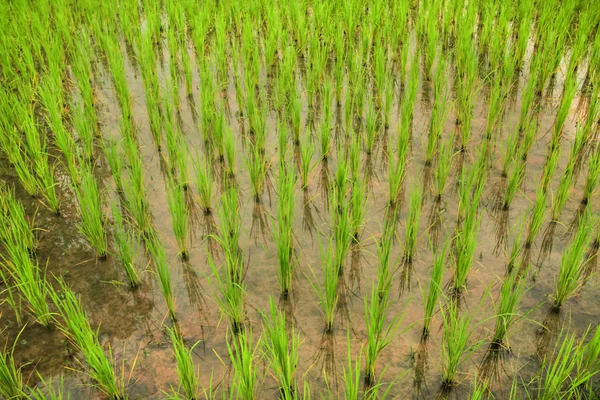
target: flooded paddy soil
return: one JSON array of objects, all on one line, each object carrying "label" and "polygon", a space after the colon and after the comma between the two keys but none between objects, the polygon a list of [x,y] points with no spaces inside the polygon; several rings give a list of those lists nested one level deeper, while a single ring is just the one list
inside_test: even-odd
[{"label": "flooded paddy soil", "polygon": [[[364,318],[364,296],[368,294],[377,269],[375,247],[385,216],[388,198],[386,139],[395,135],[399,115],[394,110],[390,126],[371,157],[363,156],[363,172],[372,174],[368,194],[367,218],[360,242],[349,251],[340,285],[340,296],[333,333],[324,333],[324,322],[314,290],[309,283],[310,266],[321,281],[319,247],[329,235],[331,226],[324,187],[336,164],[336,156],[323,163],[314,155],[314,168],[307,191],[296,190],[294,233],[298,264],[289,300],[279,299],[276,247],[271,233],[276,223],[277,198],[272,187],[268,187],[259,206],[252,199],[249,178],[241,159],[234,174],[241,193],[242,234],[240,244],[245,256],[248,323],[258,337],[261,330],[261,310],[267,310],[270,296],[274,296],[301,338],[297,378],[309,381],[314,399],[328,392],[343,394],[342,371],[347,362],[347,334],[349,330],[353,355],[357,355],[366,337]],[[165,325],[170,325],[166,305],[142,248],[137,256],[140,265],[145,266],[141,288],[133,290],[118,282],[124,277],[113,256],[98,261],[77,229],[76,202],[65,183],[60,186],[62,213],[58,218],[25,193],[4,161],[1,179],[13,182],[29,216],[37,212],[35,222],[39,242],[38,261],[47,267],[47,276],[64,276],[81,299],[93,327],[99,326],[100,341],[111,346],[118,366],[123,361],[127,371],[135,363],[128,391],[131,399],[160,399],[177,384],[176,365]],[[227,391],[230,386],[231,374],[226,345],[228,322],[221,318],[215,298],[217,289],[210,285],[206,237],[217,217],[200,215],[192,222],[189,261],[180,261],[168,209],[165,180],[160,160],[150,132],[141,77],[129,59],[127,71],[154,226],[166,250],[171,269],[179,325],[187,346],[199,342],[194,351],[194,360],[200,371],[203,386],[212,382]],[[494,327],[495,304],[506,268],[509,250],[524,216],[529,214],[546,154],[562,88],[559,74],[554,90],[545,92],[540,105],[538,138],[527,160],[527,176],[507,215],[509,233],[498,251],[498,214],[493,211],[506,136],[515,129],[520,109],[520,94],[526,77],[521,76],[508,107],[493,153],[494,164],[488,175],[482,203],[482,218],[475,258],[461,309],[471,315],[473,339],[487,341],[460,370],[460,384],[449,396],[453,398],[468,398],[473,378],[484,361]],[[548,294],[552,293],[568,228],[578,209],[587,171],[584,167],[557,224],[550,256],[540,265],[535,265],[542,238],[540,234],[531,249],[536,273],[532,276],[520,310],[525,316],[513,327],[509,351],[498,364],[499,381],[491,389],[496,398],[508,398],[514,375],[526,383],[537,373],[543,357],[551,352],[562,328],[581,334],[600,316],[600,282],[593,274],[576,298],[569,300],[559,315],[551,313]],[[429,242],[431,212],[439,213],[439,243],[453,234],[457,217],[456,164],[441,204],[437,205],[429,195],[424,201],[419,233],[418,250],[412,268],[410,288],[400,292],[399,271],[394,274],[393,298],[388,316],[406,313],[400,331],[380,358],[377,373],[384,371],[383,382],[395,382],[391,394],[399,398],[434,398],[441,386],[441,317],[437,313],[427,348],[420,343],[423,313],[421,288],[427,287],[433,260]],[[15,355],[31,385],[39,380],[34,371],[46,378],[63,375],[72,399],[100,399],[72,352],[57,328],[46,329],[30,321],[16,341]],[[431,111],[428,83],[423,78],[417,99],[405,192],[426,182],[425,149]],[[119,139],[119,106],[108,74],[98,62],[95,86],[100,106],[101,133],[106,138]],[[191,152],[204,150],[192,104],[181,89],[180,121]],[[223,95],[230,107],[228,122],[236,136],[240,155],[244,155],[241,137],[245,121],[240,117],[232,80]],[[568,148],[578,120],[580,99],[576,98],[566,124],[561,162],[550,187],[556,188],[568,156]],[[480,143],[486,124],[487,106],[484,89],[479,95],[474,112],[471,143]],[[21,330],[7,304],[0,306],[2,338],[12,343]],[[269,113],[267,152],[273,165],[277,165],[278,149],[275,114]],[[267,373],[261,381],[260,399],[279,398],[276,381]],[[400,239],[392,248],[393,260],[401,260],[406,201],[400,209],[397,231]],[[114,196],[114,185],[107,165],[100,159],[97,173],[102,177],[108,197]],[[446,120],[444,138],[455,129],[453,111]],[[352,133],[345,132],[339,119],[334,130],[337,141]],[[461,155],[467,164],[475,156],[474,147]],[[598,199],[593,197],[591,207],[599,211]],[[445,271],[444,284],[451,279],[451,269]],[[195,95],[200,81],[194,72]],[[304,106],[303,121],[307,120],[308,108]],[[277,175],[272,167],[270,180]],[[159,73],[168,74],[167,65]],[[214,200],[220,199],[221,186]]]}]

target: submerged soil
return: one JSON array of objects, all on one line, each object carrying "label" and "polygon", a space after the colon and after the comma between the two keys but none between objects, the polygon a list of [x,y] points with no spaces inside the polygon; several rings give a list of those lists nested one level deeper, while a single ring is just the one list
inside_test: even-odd
[{"label": "submerged soil", "polygon": [[[383,138],[371,158],[363,155],[363,173],[373,173],[368,195],[368,210],[361,241],[349,251],[340,285],[340,297],[334,331],[326,335],[317,297],[309,281],[312,269],[322,282],[318,248],[330,234],[330,220],[324,186],[336,165],[336,154],[325,164],[314,158],[315,165],[307,191],[296,190],[294,233],[298,264],[290,299],[279,299],[276,247],[271,236],[276,223],[277,197],[274,191],[275,168],[271,168],[272,187],[268,186],[259,205],[252,199],[249,179],[243,162],[242,127],[232,79],[223,94],[229,105],[228,123],[236,134],[239,151],[236,179],[241,191],[242,234],[240,243],[247,265],[247,324],[253,327],[255,340],[261,333],[261,311],[268,309],[270,295],[275,297],[301,339],[297,379],[309,381],[315,399],[330,389],[335,393],[343,394],[342,372],[347,365],[347,334],[349,330],[354,357],[365,340],[364,297],[369,294],[377,269],[374,241],[379,237],[387,205],[387,165]],[[177,386],[176,364],[164,325],[170,325],[165,303],[148,259],[141,248],[138,255],[139,266],[144,269],[142,286],[135,291],[120,283],[125,278],[113,255],[98,261],[77,229],[76,202],[65,183],[68,177],[60,177],[62,216],[56,217],[23,191],[6,164],[1,177],[14,183],[29,216],[37,212],[35,221],[39,242],[38,261],[47,265],[47,275],[63,275],[80,296],[93,327],[99,326],[101,343],[111,346],[118,366],[124,361],[126,372],[135,364],[128,392],[132,399],[158,399]],[[212,382],[228,391],[232,377],[227,352],[228,321],[221,318],[215,298],[217,289],[211,284],[205,237],[217,218],[200,214],[193,220],[189,260],[184,263],[178,258],[167,202],[165,181],[160,160],[150,132],[142,81],[129,59],[125,59],[154,227],[166,248],[170,265],[180,327],[187,345],[199,344],[193,350],[203,386]],[[472,342],[483,339],[484,343],[460,369],[460,384],[447,396],[465,399],[471,391],[473,378],[482,364],[494,327],[494,308],[506,268],[508,252],[523,219],[530,212],[562,90],[560,73],[553,91],[546,91],[541,101],[539,134],[527,161],[527,177],[507,214],[493,212],[497,185],[501,185],[500,164],[507,135],[514,130],[520,113],[520,94],[526,79],[521,77],[507,107],[506,115],[494,149],[494,163],[484,191],[476,254],[461,312],[471,315]],[[558,316],[549,311],[562,250],[568,241],[566,231],[577,212],[588,169],[583,168],[555,231],[551,256],[541,265],[535,265],[547,220],[531,250],[535,272],[520,309],[524,316],[511,331],[510,350],[498,362],[499,380],[492,388],[495,398],[508,398],[513,377],[526,383],[538,372],[542,359],[551,353],[562,328],[582,334],[600,315],[600,284],[593,274],[577,297],[569,300]],[[411,269],[411,287],[400,292],[399,271],[395,275],[389,319],[402,312],[405,316],[399,330],[377,364],[383,383],[396,383],[390,393],[400,398],[432,398],[439,392],[441,383],[441,317],[437,313],[428,344],[420,344],[423,313],[422,291],[427,287],[433,258],[429,241],[431,213],[440,212],[439,245],[454,232],[458,200],[456,195],[457,161],[440,205],[429,196],[424,202],[419,231],[418,252]],[[45,378],[63,375],[72,399],[92,399],[101,397],[84,373],[76,372],[85,369],[57,329],[40,327],[29,318],[23,332],[7,305],[1,305],[0,329],[9,344],[17,338],[15,355],[31,385],[39,381],[35,371]],[[423,79],[419,90],[412,133],[411,154],[403,196],[426,181],[425,150],[431,112],[430,84]],[[107,138],[119,138],[119,108],[109,75],[98,62],[95,85],[100,106],[101,134]],[[203,142],[191,103],[182,87],[180,118],[189,149],[203,151]],[[583,98],[576,98],[565,127],[562,158],[551,185],[555,191],[564,168]],[[479,143],[486,125],[487,103],[483,89],[475,105],[471,143]],[[274,166],[278,157],[275,115],[269,114],[267,152]],[[397,228],[399,239],[391,252],[400,270],[406,204],[402,205]],[[261,384],[260,399],[279,398],[276,380],[267,372]],[[115,196],[109,169],[100,159],[98,171],[109,197]],[[497,251],[499,218],[505,217],[510,230],[504,246]],[[384,133],[388,137],[395,135],[398,118],[395,104],[389,131]],[[476,156],[475,146],[454,158],[469,162]],[[444,139],[455,129],[453,112],[445,124]],[[345,133],[339,118],[334,131],[341,141]],[[450,262],[444,276],[444,284],[452,278],[452,266]],[[199,79],[194,71],[194,95],[198,94]],[[589,205],[598,211],[597,197]],[[304,106],[303,121],[307,120],[308,108]],[[169,74],[166,63],[160,73]]]}]

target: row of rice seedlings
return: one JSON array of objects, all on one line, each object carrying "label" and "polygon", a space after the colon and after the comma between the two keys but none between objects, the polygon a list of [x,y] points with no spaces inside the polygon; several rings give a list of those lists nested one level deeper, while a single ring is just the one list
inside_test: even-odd
[{"label": "row of rice seedlings", "polygon": [[300,338],[298,334],[297,336],[292,326],[290,334],[288,334],[286,326],[286,318],[284,314],[278,310],[272,297],[270,299],[270,313],[264,316],[263,326],[264,332],[264,343],[265,353],[274,372],[275,377],[278,382],[281,394],[283,398],[295,398],[295,394],[297,390],[296,373],[296,368],[298,364]]},{"label": "row of rice seedlings", "polygon": [[167,178],[167,196],[168,204],[172,219],[172,224],[178,247],[181,259],[187,260],[189,256],[188,243],[189,210],[188,201],[187,203],[184,185],[181,183],[178,184]]},{"label": "row of rice seedlings", "polygon": [[293,240],[294,202],[294,189],[296,182],[295,170],[291,164],[283,163],[280,166],[278,189],[278,222],[274,237],[276,243],[279,269],[278,270],[278,275],[281,291],[284,298],[288,296],[296,266],[294,251]]},{"label": "row of rice seedlings", "polygon": [[258,358],[258,349],[261,344],[260,337],[255,343],[252,336],[252,332],[248,329],[244,329],[237,333],[235,337],[226,341],[229,354],[233,369],[232,386],[238,398],[242,400],[253,400],[258,398],[258,370],[256,362]]},{"label": "row of rice seedlings", "polygon": [[166,303],[170,319],[174,322],[176,321],[175,298],[172,286],[170,267],[167,261],[164,246],[160,241],[156,233],[152,232],[145,239],[146,246],[151,256],[155,266],[160,288]]},{"label": "row of rice seedlings", "polygon": [[311,268],[311,271],[315,282],[309,278],[309,280],[319,299],[319,304],[322,308],[325,319],[325,332],[330,334],[333,330],[333,326],[335,318],[335,313],[339,298],[338,293],[339,272],[334,261],[334,245],[331,239],[327,247],[321,246],[320,255],[321,258],[320,263],[322,268],[324,281],[323,285],[316,283],[316,276]]},{"label": "row of rice seedlings", "polygon": [[179,382],[179,386],[177,389],[173,389],[173,393],[176,394],[182,393],[185,399],[198,399],[200,391],[199,373],[199,369],[195,367],[193,360],[193,351],[198,342],[189,348],[187,348],[179,331],[175,329],[167,328],[173,347],[173,351],[176,362],[176,370]]},{"label": "row of rice seedlings", "polygon": [[435,255],[427,296],[423,292],[424,322],[422,336],[425,339],[429,337],[431,330],[431,326],[433,319],[433,315],[435,310],[438,305],[443,289],[442,285],[445,266],[445,262],[449,249],[450,241],[446,240],[442,249],[442,250]]},{"label": "row of rice seedlings", "polygon": [[596,218],[592,216],[590,212],[586,211],[582,218],[577,231],[573,239],[563,252],[558,276],[555,283],[555,288],[553,298],[553,310],[560,310],[566,300],[576,295],[581,287],[584,268],[585,254],[592,239],[591,233],[597,222]]},{"label": "row of rice seedlings", "polygon": [[111,203],[113,222],[113,236],[118,258],[119,258],[120,265],[127,277],[128,281],[130,287],[135,289],[141,284],[141,280],[136,268],[134,258],[134,254],[135,250],[139,245],[138,237],[126,224],[121,210],[115,201]]},{"label": "row of rice seedlings", "polygon": [[104,213],[103,196],[97,182],[93,171],[90,166],[85,165],[80,174],[80,180],[73,188],[76,194],[79,205],[80,216],[81,220],[78,225],[78,228],[94,249],[98,257],[102,259],[106,257],[108,253],[108,245],[105,227],[106,223],[106,217]]},{"label": "row of rice seedlings", "polygon": [[[58,311],[53,317],[55,323],[68,340],[83,354],[88,368],[87,372],[97,388],[108,397],[114,399],[126,399],[126,383],[124,376],[120,376],[115,369],[113,356],[109,347],[107,356],[104,352],[103,348],[99,341],[98,331],[92,329],[90,323],[77,295],[62,280],[58,280],[61,293],[50,289],[50,296]],[[78,361],[83,365],[84,361]]]}]

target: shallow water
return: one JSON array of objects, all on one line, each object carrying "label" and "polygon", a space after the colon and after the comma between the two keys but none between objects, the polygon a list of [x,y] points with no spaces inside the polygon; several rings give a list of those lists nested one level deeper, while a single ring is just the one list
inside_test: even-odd
[{"label": "shallow water", "polygon": [[[376,276],[375,240],[379,237],[388,201],[387,168],[381,142],[371,160],[373,176],[369,192],[367,217],[360,243],[349,252],[340,284],[340,298],[333,333],[324,335],[324,322],[315,293],[308,280],[312,269],[320,283],[319,245],[329,233],[330,221],[322,186],[322,173],[335,171],[336,155],[326,164],[316,162],[306,194],[297,188],[294,227],[298,265],[290,300],[279,299],[276,249],[271,234],[276,223],[277,197],[272,187],[266,189],[261,206],[254,203],[243,158],[240,121],[232,79],[225,93],[231,110],[228,122],[236,135],[238,150],[236,178],[242,196],[241,213],[243,231],[240,243],[247,265],[247,322],[258,339],[261,329],[261,311],[268,309],[270,295],[275,297],[301,339],[297,378],[309,381],[315,399],[330,389],[341,396],[344,387],[341,375],[346,364],[348,330],[355,357],[366,337],[363,300]],[[3,178],[15,182],[17,194],[30,216],[36,211],[39,242],[38,261],[47,263],[47,273],[64,276],[80,296],[93,326],[100,326],[100,342],[110,345],[118,362],[125,360],[126,372],[136,360],[128,391],[132,399],[158,399],[177,384],[175,362],[165,326],[170,326],[165,303],[146,256],[140,251],[138,263],[146,268],[141,288],[133,291],[117,282],[125,279],[113,256],[98,261],[76,228],[77,216],[75,200],[65,184],[60,186],[62,216],[56,217],[25,193],[7,168],[2,170]],[[226,345],[228,322],[220,316],[210,276],[205,240],[207,218],[201,215],[191,226],[192,235],[189,261],[181,263],[172,230],[159,154],[152,142],[140,75],[125,57],[135,122],[138,132],[154,226],[166,250],[171,269],[178,321],[187,345],[198,343],[194,352],[204,386],[211,380],[228,391],[231,379]],[[600,287],[597,277],[592,275],[579,296],[566,302],[558,323],[548,311],[562,251],[566,243],[566,227],[576,214],[588,170],[584,167],[563,211],[554,238],[554,245],[549,259],[542,264],[523,301],[521,311],[525,316],[512,328],[511,349],[501,364],[501,381],[492,387],[495,398],[508,398],[512,377],[518,375],[526,383],[540,368],[540,357],[551,352],[560,327],[582,334],[590,324],[597,324],[600,311]],[[401,398],[431,398],[440,390],[441,317],[437,314],[426,350],[420,344],[423,314],[420,288],[426,289],[433,259],[428,240],[428,216],[434,205],[430,196],[424,203],[419,230],[418,251],[413,267],[410,289],[400,293],[399,270],[395,275],[389,320],[400,313],[405,315],[399,331],[381,357],[377,369],[384,383],[395,382],[391,393]],[[527,77],[520,77],[519,89],[508,106],[484,193],[476,254],[461,312],[471,314],[472,340],[485,342],[461,368],[460,383],[449,397],[465,398],[470,391],[473,378],[483,360],[494,328],[494,309],[508,257],[503,250],[496,256],[496,216],[492,211],[506,136],[514,129],[520,113],[520,92]],[[44,329],[30,320],[16,342],[15,355],[31,385],[38,381],[33,370],[48,378],[64,374],[72,398],[99,398],[85,374],[72,371],[83,369],[57,329]],[[526,178],[509,211],[509,247],[523,216],[529,214],[542,168],[563,85],[559,74],[554,92],[543,95],[538,138],[528,157]],[[423,182],[424,155],[431,111],[426,96],[428,82],[422,82],[416,105],[412,136],[411,156],[403,196]],[[100,106],[101,133],[106,138],[119,138],[119,108],[108,73],[99,62],[94,82]],[[455,191],[457,177],[455,168],[443,198],[440,243],[455,230],[458,199]],[[203,150],[203,140],[182,86],[180,93],[182,128],[192,153]],[[573,136],[579,99],[575,99],[567,122],[560,164],[551,184],[556,189],[567,159],[570,140]],[[471,143],[479,143],[486,125],[487,104],[481,91],[474,112]],[[11,344],[21,329],[5,304],[1,306],[0,330]],[[275,114],[269,113],[267,155],[276,167],[278,154]],[[393,260],[401,260],[406,204],[402,205],[397,229],[400,241],[393,244]],[[278,398],[277,384],[270,374],[265,372],[259,398]],[[107,165],[101,161],[98,170],[109,197],[114,197],[112,180]],[[445,124],[444,139],[453,131],[455,117],[452,111]],[[395,104],[388,137],[395,135],[398,108]],[[543,229],[532,248],[532,260],[537,260]],[[543,322],[554,326],[554,334],[539,334]],[[199,78],[194,71],[194,99],[197,105]],[[415,384],[415,367],[424,374],[419,384]],[[467,164],[474,156],[475,146],[464,155]],[[451,281],[451,267],[444,274],[444,283]],[[160,71],[161,77],[169,74],[166,63]],[[597,198],[589,205],[598,210]],[[271,180],[278,173],[271,167]],[[303,120],[308,118],[305,106]]]}]

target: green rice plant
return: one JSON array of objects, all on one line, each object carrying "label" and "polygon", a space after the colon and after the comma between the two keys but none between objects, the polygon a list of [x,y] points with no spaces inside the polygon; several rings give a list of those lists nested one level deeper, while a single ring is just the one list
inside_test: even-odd
[{"label": "green rice plant", "polygon": [[127,200],[126,207],[129,213],[133,218],[140,233],[144,236],[149,236],[152,232],[151,216],[146,187],[144,183],[143,166],[143,162],[141,158],[137,142],[131,135],[125,135],[123,143],[126,157],[129,162],[129,173],[128,182],[123,186]]},{"label": "green rice plant", "polygon": [[103,150],[106,157],[116,186],[117,192],[122,193],[124,191],[123,187],[122,172],[124,168],[124,162],[123,157],[118,151],[119,146],[117,142],[113,140],[109,140],[107,145],[105,141],[103,144]]},{"label": "green rice plant", "polygon": [[592,238],[591,232],[596,224],[596,220],[588,210],[582,217],[577,231],[573,239],[563,252],[558,276],[555,285],[555,289],[553,297],[553,309],[560,310],[566,300],[576,295],[582,284],[582,278],[584,270],[583,263],[585,259],[585,255]]},{"label": "green rice plant", "polygon": [[228,270],[226,276],[222,277],[220,272],[215,265],[209,252],[209,262],[213,275],[214,283],[221,296],[216,299],[222,314],[227,316],[231,324],[232,330],[235,334],[239,334],[242,330],[244,321],[246,316],[245,307],[245,297],[246,287],[243,281],[230,276],[231,273]]},{"label": "green rice plant", "polygon": [[410,131],[407,129],[401,129],[397,144],[396,152],[390,151],[388,154],[388,165],[389,205],[395,207],[398,203],[405,175],[409,148],[410,144]]},{"label": "green rice plant", "polygon": [[10,276],[16,287],[20,292],[22,297],[27,301],[31,312],[42,326],[48,326],[51,319],[47,302],[48,294],[48,287],[45,280],[45,276],[42,272],[37,263],[32,260],[27,249],[23,248],[11,249],[9,258],[3,255],[1,256],[3,260],[1,266]]},{"label": "green rice plant", "polygon": [[219,244],[223,252],[229,280],[236,283],[241,283],[243,279],[243,254],[239,246],[239,239],[241,228],[240,211],[238,203],[238,195],[235,187],[231,187],[222,195],[219,211],[219,218],[221,222],[219,229],[219,235],[215,238]]},{"label": "green rice plant", "polygon": [[37,247],[37,241],[35,237],[33,225],[35,220],[30,221],[26,214],[22,204],[15,196],[14,188],[4,184],[0,184],[0,241],[4,246],[7,252],[11,254],[13,250],[24,249],[33,254]]},{"label": "green rice plant", "polygon": [[65,394],[64,383],[64,376],[61,375],[56,384],[54,382],[52,378],[45,379],[38,374],[38,379],[40,380],[40,384],[34,388],[30,388],[28,395],[30,399],[35,400],[64,400],[62,399],[70,400],[70,392]]},{"label": "green rice plant", "polygon": [[248,329],[243,329],[233,338],[227,341],[228,350],[234,373],[232,385],[237,394],[237,398],[244,400],[253,400],[258,398],[258,369],[256,364],[258,347],[262,344],[260,337],[255,344],[252,337],[252,332]]},{"label": "green rice plant", "polygon": [[339,194],[341,193],[334,188],[334,194],[330,197],[333,204],[332,208],[334,215],[332,219],[333,225],[333,234],[335,245],[335,264],[339,273],[342,273],[346,256],[352,239],[352,226],[350,204],[344,197]]},{"label": "green rice plant", "polygon": [[25,105],[24,102],[19,101],[14,105],[13,116],[18,123],[20,129],[23,133],[23,140],[29,160],[27,163],[31,166],[31,170],[35,173],[37,183],[39,190],[51,211],[58,215],[60,210],[56,190],[56,184],[54,174],[54,166],[50,164],[49,155],[45,135],[40,134],[35,120],[33,107]]},{"label": "green rice plant", "polygon": [[166,303],[170,319],[174,322],[176,321],[175,302],[175,298],[172,286],[171,275],[170,268],[167,261],[164,246],[160,241],[156,233],[151,232],[145,240],[146,246],[151,256],[155,266],[160,288]]},{"label": "green rice plant", "polygon": [[[579,351],[577,353],[577,360],[575,377],[571,383],[571,390],[575,395],[580,394],[583,398],[585,393],[584,390],[590,393],[593,389],[592,378],[600,372],[600,327],[597,325],[595,331],[588,343],[579,347]],[[591,327],[587,327],[589,329],[585,332],[581,341],[582,343],[587,337]]]},{"label": "green rice plant", "polygon": [[373,104],[371,99],[367,99],[367,106],[365,118],[365,134],[364,143],[365,151],[367,155],[371,155],[378,137],[378,114]]},{"label": "green rice plant", "polygon": [[522,317],[519,313],[521,302],[526,291],[525,280],[520,278],[519,273],[515,271],[507,275],[503,282],[499,298],[496,307],[496,313],[495,330],[492,342],[495,346],[499,346],[503,345],[508,349],[507,337],[512,326]]},{"label": "green rice plant", "polygon": [[141,280],[135,266],[134,257],[134,253],[135,249],[139,243],[137,237],[132,230],[127,228],[124,221],[122,211],[114,201],[111,205],[114,224],[113,236],[120,264],[124,271],[128,279],[129,284],[131,288],[136,288],[141,284]]},{"label": "green rice plant", "polygon": [[23,327],[9,352],[6,347],[0,352],[0,394],[7,399],[22,399],[26,398],[26,394],[24,390],[23,376],[21,370],[23,366],[18,367],[15,362],[14,355],[15,347],[18,341],[18,339],[24,328]]},{"label": "green rice plant", "polygon": [[173,351],[177,365],[176,370],[179,381],[179,386],[178,390],[182,391],[186,399],[195,399],[199,398],[199,390],[200,386],[199,377],[199,370],[194,366],[193,357],[194,348],[199,342],[198,342],[189,348],[187,348],[180,333],[175,329],[167,328],[173,347]]},{"label": "green rice plant", "polygon": [[[312,280],[309,281],[319,298],[319,304],[323,309],[323,313],[325,317],[325,332],[330,333],[333,331],[333,325],[335,317],[335,312],[339,297],[337,292],[338,288],[339,272],[336,267],[334,260],[334,245],[331,239],[326,249],[321,246],[321,264],[324,276],[324,283],[322,286],[319,284],[314,284]],[[312,270],[311,271],[316,282],[316,276]]]},{"label": "green rice plant", "polygon": [[10,282],[7,275],[4,270],[4,268],[0,268],[0,282],[4,285],[5,289],[0,292],[4,297],[3,303],[5,302],[13,311],[15,315],[15,319],[17,324],[21,325],[22,321],[22,302],[20,298],[15,294],[10,286]]},{"label": "green rice plant", "polygon": [[477,243],[476,239],[480,224],[480,218],[469,213],[467,217],[463,223],[460,231],[456,233],[455,242],[456,251],[455,258],[455,267],[453,279],[453,288],[456,295],[458,295],[466,289],[466,285],[469,273],[471,269]]},{"label": "green rice plant", "polygon": [[90,243],[99,258],[105,258],[108,252],[107,237],[105,227],[106,218],[103,209],[103,198],[95,178],[93,170],[89,167],[84,167],[80,175],[80,180],[78,184],[74,185],[74,190],[76,194],[79,205],[80,216],[81,220],[78,225],[79,230]]},{"label": "green rice plant", "polygon": [[404,317],[404,313],[398,314],[386,325],[386,315],[391,303],[389,297],[389,284],[386,292],[378,292],[375,284],[373,284],[369,303],[365,295],[364,304],[365,316],[367,332],[367,341],[365,347],[365,381],[368,385],[372,385],[375,381],[376,367],[376,363],[384,350],[391,343],[392,337],[397,330]]},{"label": "green rice plant", "polygon": [[419,188],[413,186],[409,199],[409,207],[406,221],[405,230],[404,262],[408,264],[412,263],[416,252],[417,244],[417,239],[422,203],[422,194]]},{"label": "green rice plant", "polygon": [[435,200],[436,202],[440,202],[447,183],[447,182],[451,169],[453,155],[452,150],[453,142],[454,140],[452,135],[448,140],[441,142],[438,155],[437,162],[434,172]]},{"label": "green rice plant", "polygon": [[108,348],[108,357],[104,352],[103,348],[99,341],[98,331],[92,329],[90,323],[77,295],[70,289],[64,281],[58,280],[61,293],[49,289],[50,296],[59,313],[53,316],[55,323],[68,340],[82,353],[89,368],[88,374],[98,389],[108,397],[114,399],[126,399],[124,377],[117,375],[113,363],[112,351]]},{"label": "green rice plant", "polygon": [[536,200],[533,208],[531,212],[528,226],[527,235],[525,243],[525,248],[530,248],[532,245],[537,235],[541,229],[547,213],[546,208],[546,194],[543,190],[543,187],[540,186],[536,191]]},{"label": "green rice plant", "polygon": [[267,160],[264,154],[264,149],[257,144],[253,143],[250,143],[249,155],[246,159],[246,164],[251,183],[253,195],[255,202],[260,202],[264,186],[268,168]]},{"label": "green rice plant", "polygon": [[448,252],[450,241],[446,239],[443,249],[439,253],[435,255],[434,263],[433,264],[427,297],[426,298],[423,292],[424,304],[424,323],[422,335],[423,338],[427,338],[430,334],[434,311],[438,304],[440,295],[443,291],[442,285],[445,263]]},{"label": "green rice plant", "polygon": [[575,334],[567,334],[557,342],[554,352],[554,360],[545,359],[543,363],[542,370],[539,377],[540,383],[537,392],[537,398],[542,400],[561,399],[571,398],[571,394],[568,390],[568,385],[572,378],[572,374],[576,371],[577,357],[577,346]]},{"label": "green rice plant", "polygon": [[377,290],[378,296],[382,299],[389,295],[393,276],[391,257],[391,251],[395,235],[395,221],[397,216],[397,212],[395,209],[390,216],[386,213],[385,221],[380,241],[376,241],[377,251],[377,256],[379,264],[377,271]]},{"label": "green rice plant", "polygon": [[264,341],[265,352],[280,388],[281,393],[284,398],[294,398],[297,388],[295,373],[298,362],[298,353],[300,342],[300,336],[295,334],[293,326],[289,335],[286,328],[286,316],[278,310],[272,297],[270,299],[270,310],[269,314],[263,316]]},{"label": "green rice plant", "polygon": [[443,322],[444,330],[442,336],[442,384],[448,388],[454,386],[457,382],[457,377],[460,367],[473,355],[476,345],[469,345],[469,343],[472,332],[469,328],[470,320],[470,315],[465,315],[459,316],[458,309],[454,302],[449,302],[447,309],[442,311]]},{"label": "green rice plant", "polygon": [[184,260],[188,259],[188,239],[189,213],[188,204],[183,184],[178,184],[169,179],[167,181],[167,197],[169,209],[171,214],[173,229],[179,249],[179,255]]},{"label": "green rice plant", "polygon": [[429,129],[429,133],[426,151],[426,158],[425,162],[428,166],[433,164],[435,154],[438,147],[438,143],[441,137],[446,119],[449,111],[449,106],[448,91],[446,83],[446,64],[445,57],[440,53],[439,59],[436,72],[433,83],[434,87],[434,101]]},{"label": "green rice plant", "polygon": [[546,193],[550,185],[553,176],[558,166],[561,151],[560,146],[552,147],[551,145],[550,153],[547,157],[542,174],[541,181],[541,187],[543,192]]},{"label": "green rice plant", "polygon": [[517,157],[513,162],[513,168],[509,177],[508,180],[502,203],[502,210],[507,211],[509,210],[511,204],[520,188],[523,181],[525,177],[525,173],[526,163],[518,154]]},{"label": "green rice plant", "polygon": [[94,159],[95,155],[94,152],[94,128],[85,113],[84,105],[80,102],[74,102],[71,113],[76,136],[80,145],[80,157],[84,162],[88,162]]},{"label": "green rice plant", "polygon": [[311,163],[314,153],[315,149],[313,144],[309,137],[307,137],[300,142],[300,150],[301,172],[301,184],[303,190],[307,190],[309,182],[309,176],[315,165]]},{"label": "green rice plant", "polygon": [[228,175],[231,178],[235,176],[237,153],[235,138],[232,131],[229,126],[225,125],[223,135],[223,145],[226,163]]},{"label": "green rice plant", "polygon": [[213,209],[212,200],[214,189],[214,184],[213,180],[212,169],[208,162],[208,160],[197,155],[194,163],[196,180],[196,187],[199,195],[200,205],[203,211],[204,215],[210,215]]},{"label": "green rice plant", "polygon": [[287,297],[291,288],[293,276],[295,271],[296,265],[293,242],[294,238],[293,232],[294,212],[294,189],[296,182],[296,178],[295,171],[292,164],[280,164],[278,188],[278,222],[274,237],[276,243],[278,258],[278,275],[282,296]]},{"label": "green rice plant", "polygon": [[596,190],[600,181],[600,151],[596,151],[589,157],[588,175],[586,181],[583,196],[581,200],[581,205],[586,206]]},{"label": "green rice plant", "polygon": [[[0,135],[1,146],[9,161],[14,168],[20,182],[29,195],[35,197],[40,194],[40,190],[37,179],[27,156],[23,145],[17,133],[17,129],[11,122],[3,121],[2,128],[3,132]],[[2,111],[6,116],[6,110]],[[7,101],[3,97],[3,101]]]},{"label": "green rice plant", "polygon": [[361,361],[361,357],[363,350],[362,345],[359,351],[354,362],[353,363],[352,356],[350,336],[348,332],[347,339],[347,367],[344,367],[343,374],[343,380],[345,388],[344,394],[346,399],[360,399],[360,389],[361,385],[360,378],[361,373],[360,369]]},{"label": "green rice plant", "polygon": [[352,237],[355,242],[359,242],[361,230],[364,225],[364,221],[367,211],[367,205],[368,197],[365,179],[359,176],[353,180],[350,202],[351,202],[350,216]]}]

